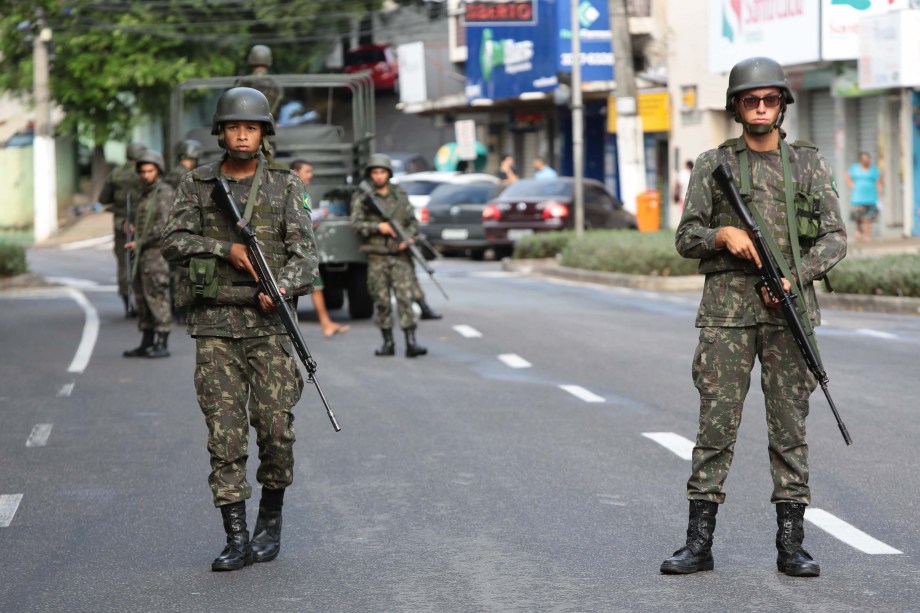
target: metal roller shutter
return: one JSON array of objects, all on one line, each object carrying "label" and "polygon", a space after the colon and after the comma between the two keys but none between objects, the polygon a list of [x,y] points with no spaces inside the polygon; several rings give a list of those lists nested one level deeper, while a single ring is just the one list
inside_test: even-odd
[{"label": "metal roller shutter", "polygon": [[858,101],[858,145],[859,151],[865,151],[869,153],[873,163],[878,163],[879,118],[880,105],[881,97],[877,96],[861,98]]},{"label": "metal roller shutter", "polygon": [[835,127],[834,122],[834,104],[829,90],[811,90],[808,97],[808,112],[809,134],[807,139],[814,143],[830,166],[834,168],[835,161],[834,140]]}]

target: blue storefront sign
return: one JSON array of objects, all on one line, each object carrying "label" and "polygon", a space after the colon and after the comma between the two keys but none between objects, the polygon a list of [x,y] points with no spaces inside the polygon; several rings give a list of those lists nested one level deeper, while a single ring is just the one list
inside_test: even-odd
[{"label": "blue storefront sign", "polygon": [[[599,81],[612,81],[614,77],[614,61],[608,5],[607,0],[581,0],[578,6],[578,14],[580,31],[582,82]],[[572,52],[571,5],[567,0],[562,0],[557,3],[558,43],[557,49],[559,70],[563,72],[572,72]]]}]

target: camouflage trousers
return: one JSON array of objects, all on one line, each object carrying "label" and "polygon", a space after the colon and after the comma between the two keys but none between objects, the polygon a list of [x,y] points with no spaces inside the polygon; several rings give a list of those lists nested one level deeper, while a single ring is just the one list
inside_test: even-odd
[{"label": "camouflage trousers", "polygon": [[805,438],[810,395],[817,388],[817,381],[807,368],[791,333],[785,326],[761,324],[753,327],[705,327],[701,329],[692,369],[694,383],[700,394],[699,430],[692,456],[692,471],[687,486],[689,499],[723,503],[725,499],[723,487],[732,461],[744,400],[750,387],[750,376],[756,356],[761,365],[761,385],[765,398],[769,457],[774,488],[771,499],[773,503],[782,502],[811,503],[808,482],[808,448]]},{"label": "camouflage trousers", "polygon": [[135,275],[132,281],[138,317],[138,330],[153,330],[157,332],[169,332],[172,327],[172,317],[169,288],[170,278],[169,264],[163,257],[157,247],[142,250]]},{"label": "camouflage trousers", "polygon": [[388,256],[368,255],[368,288],[375,305],[377,326],[382,329],[393,329],[393,318],[391,300],[391,291],[395,295],[398,309],[399,327],[405,330],[416,328],[415,315],[412,308],[417,285],[413,264],[408,255]]},{"label": "camouflage trousers", "polygon": [[208,479],[216,507],[249,499],[251,495],[251,487],[247,479],[248,441],[250,424],[255,430],[260,462],[256,474],[256,480],[265,487],[276,489],[284,488],[292,483],[294,466],[293,445],[295,441],[293,408],[300,399],[304,384],[294,356],[293,346],[286,335],[272,335],[249,338],[196,337],[196,354],[195,383],[197,398],[207,424],[211,471]]},{"label": "camouflage trousers", "polygon": [[125,249],[126,238],[125,234],[121,229],[119,224],[116,224],[114,232],[114,251],[116,259],[116,279],[118,287],[118,293],[122,296],[128,296],[130,284],[129,280],[131,272],[127,267],[125,262],[126,248]]}]

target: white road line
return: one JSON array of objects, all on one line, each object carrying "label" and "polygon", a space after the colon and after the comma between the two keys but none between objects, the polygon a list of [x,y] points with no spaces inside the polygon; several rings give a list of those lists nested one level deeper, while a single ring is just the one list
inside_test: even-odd
[{"label": "white road line", "polygon": [[46,279],[52,283],[82,290],[91,290],[96,288],[100,285],[96,282],[91,280],[69,277],[65,277],[51,276]]},{"label": "white road line", "polygon": [[26,442],[26,447],[36,447],[45,446],[50,436],[52,428],[52,424],[48,423],[35,424],[31,433]]},{"label": "white road line", "polygon": [[109,235],[72,242],[61,244],[60,249],[64,251],[74,250],[106,244],[110,245],[114,243],[113,235],[109,233]]},{"label": "white road line", "polygon": [[872,537],[833,515],[823,510],[815,508],[805,508],[805,519],[845,543],[867,554],[901,554],[902,552]]},{"label": "white road line", "polygon": [[601,403],[606,402],[604,398],[595,394],[580,386],[576,385],[560,385],[559,388],[573,395],[586,402],[593,403]]},{"label": "white road line", "polygon": [[14,494],[10,495],[0,495],[0,528],[8,527],[10,524],[17,510],[23,495],[21,494]]},{"label": "white road line", "polygon": [[464,325],[457,325],[452,328],[462,336],[466,338],[482,338],[482,333],[475,329],[470,326]]},{"label": "white road line", "polygon": [[66,288],[67,292],[85,312],[85,319],[82,337],[76,353],[68,369],[72,373],[82,373],[88,364],[98,337],[99,327],[98,313],[82,292],[73,288]]},{"label": "white road line", "polygon": [[64,384],[58,392],[56,397],[69,397],[74,389],[75,381],[70,383]]},{"label": "white road line", "polygon": [[672,432],[650,432],[648,433],[642,433],[642,435],[656,442],[672,452],[682,459],[690,461],[692,458],[692,451],[695,445],[694,442],[684,437]]},{"label": "white road line", "polygon": [[516,369],[528,368],[532,366],[527,360],[516,354],[502,354],[497,357],[498,359],[511,368],[518,368]]},{"label": "white road line", "polygon": [[869,329],[861,329],[863,328],[855,330],[860,334],[867,336],[889,340],[893,340],[898,339],[897,335],[885,332]]}]

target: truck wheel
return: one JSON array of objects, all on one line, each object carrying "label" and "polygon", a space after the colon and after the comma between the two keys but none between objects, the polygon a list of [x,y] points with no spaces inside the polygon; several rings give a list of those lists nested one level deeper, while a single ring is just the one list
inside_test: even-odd
[{"label": "truck wheel", "polygon": [[342,308],[345,298],[342,275],[338,273],[330,273],[328,272],[322,275],[324,285],[323,292],[325,303],[328,310],[336,310]]},{"label": "truck wheel", "polygon": [[367,286],[367,267],[355,265],[351,267],[347,276],[347,287],[350,318],[354,320],[370,318],[373,314],[374,305]]}]

